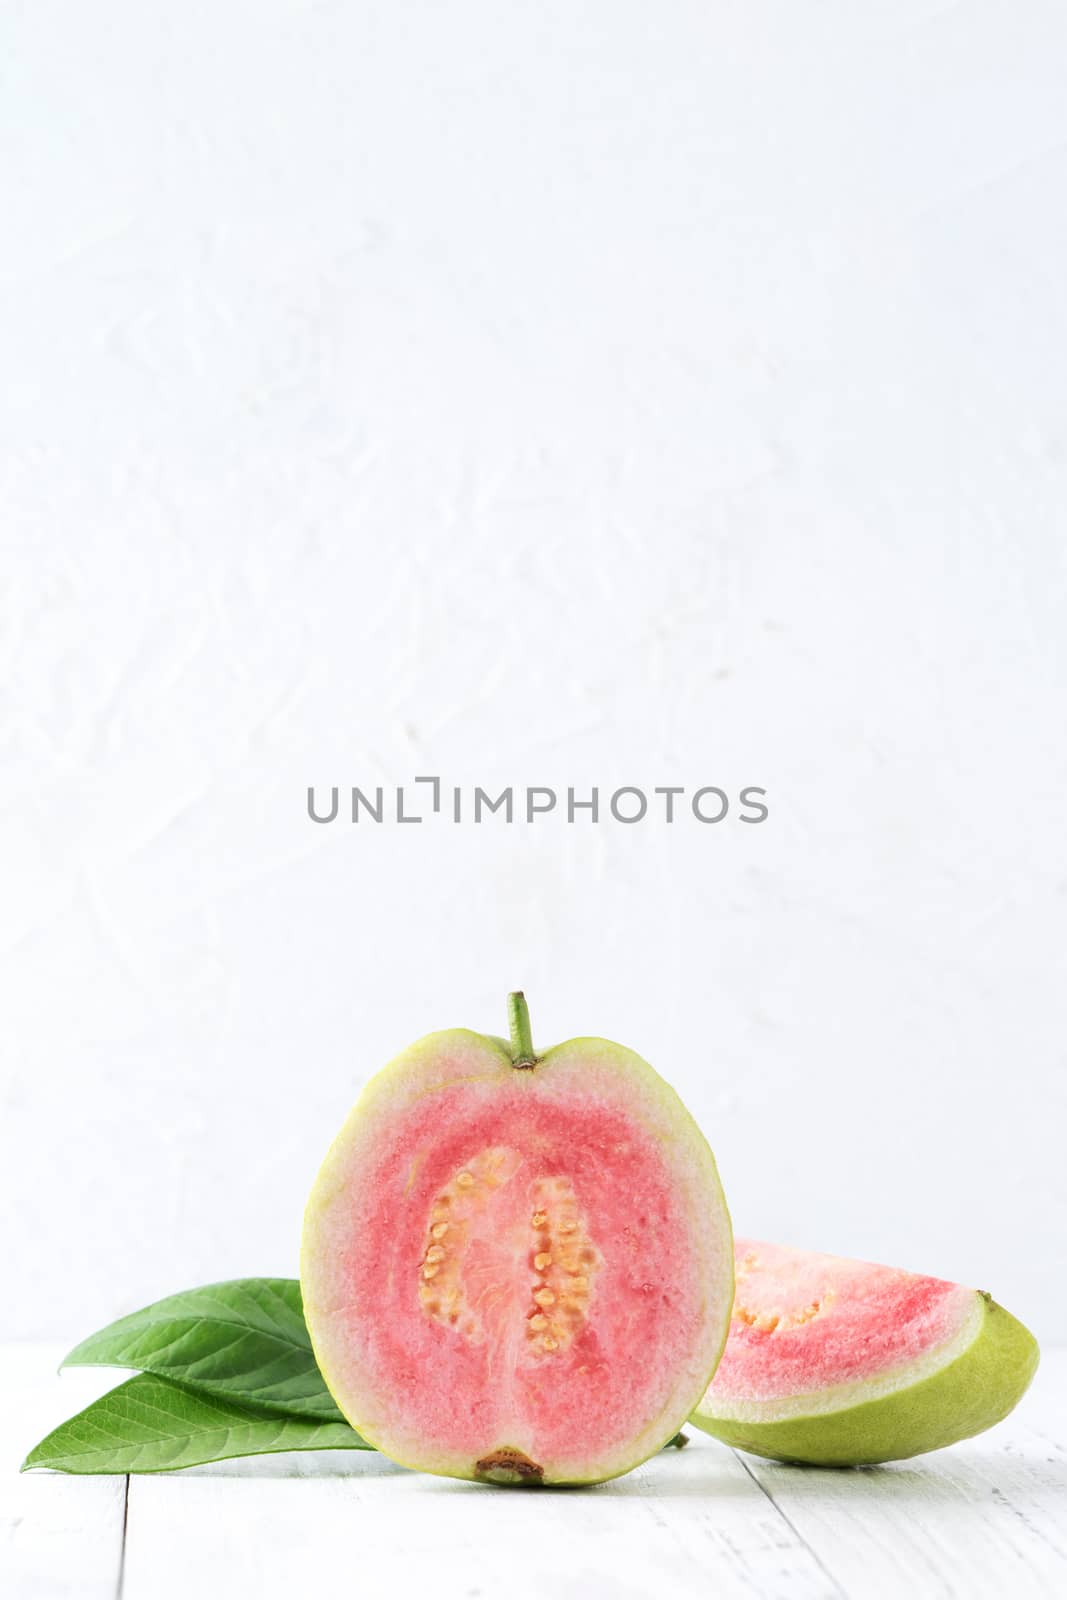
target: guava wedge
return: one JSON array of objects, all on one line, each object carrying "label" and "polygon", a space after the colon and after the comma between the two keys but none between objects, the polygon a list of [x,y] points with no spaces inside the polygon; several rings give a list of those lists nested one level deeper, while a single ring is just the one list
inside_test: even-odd
[{"label": "guava wedge", "polygon": [[709,1383],[725,1342],[733,1297],[732,1231],[711,1150],[675,1092],[634,1052],[599,1038],[579,1038],[535,1054],[525,1000],[510,997],[511,1042],[460,1029],[435,1033],[415,1043],[369,1082],[327,1155],[308,1200],[300,1258],[304,1312],[322,1375],[342,1412],[363,1437],[403,1466],[458,1478],[517,1484],[585,1484],[612,1478],[647,1460],[675,1436]]},{"label": "guava wedge", "polygon": [[1008,1415],[1026,1390],[1039,1362],[1038,1345],[1029,1331],[986,1293],[946,1281],[883,1266],[739,1238],[735,1244],[736,1295],[727,1345],[715,1377],[690,1420],[729,1445],[772,1459],[826,1465],[861,1465],[911,1457],[977,1434]]}]

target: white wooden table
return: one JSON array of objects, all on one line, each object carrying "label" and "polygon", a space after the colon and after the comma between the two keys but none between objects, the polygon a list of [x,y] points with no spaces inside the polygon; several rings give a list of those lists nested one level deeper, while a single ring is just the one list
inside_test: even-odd
[{"label": "white wooden table", "polygon": [[0,1591],[7,1599],[164,1600],[168,1597],[256,1596],[258,1600],[338,1592],[375,1600],[425,1593],[435,1600],[547,1600],[595,1597],[842,1597],[1007,1597],[1067,1594],[1067,1350],[1047,1355],[1031,1392],[1013,1417],[984,1437],[909,1463],[847,1472],[782,1467],[733,1452],[696,1432],[683,1451],[669,1451],[632,1475],[594,1490],[546,1492],[495,1489],[410,1474],[372,1454],[342,1452],[264,1458],[151,1477],[80,1478],[41,1473],[16,1475],[21,1456],[51,1427],[111,1385],[121,1375],[87,1371],[55,1375],[58,1347],[0,1346],[0,1430],[4,1455],[0,1510]]}]

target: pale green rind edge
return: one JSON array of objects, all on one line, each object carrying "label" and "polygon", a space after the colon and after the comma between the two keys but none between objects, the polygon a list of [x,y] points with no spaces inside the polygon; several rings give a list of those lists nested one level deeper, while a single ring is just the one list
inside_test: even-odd
[{"label": "pale green rind edge", "polygon": [[700,1407],[691,1416],[692,1423],[726,1444],[763,1457],[787,1462],[832,1466],[858,1466],[903,1459],[937,1449],[981,1433],[1008,1415],[1025,1393],[1037,1369],[1040,1348],[1028,1328],[983,1293],[983,1317],[977,1334],[966,1350],[934,1374],[880,1398],[855,1404],[837,1411],[774,1422],[749,1422],[720,1418]]}]

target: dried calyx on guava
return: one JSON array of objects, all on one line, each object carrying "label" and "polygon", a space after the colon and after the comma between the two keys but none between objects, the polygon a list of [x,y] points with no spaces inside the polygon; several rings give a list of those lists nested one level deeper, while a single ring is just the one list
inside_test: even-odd
[{"label": "dried calyx on guava", "polygon": [[1026,1390],[1038,1364],[1038,1345],[1029,1331],[986,1293],[897,1269],[750,1240],[736,1241],[736,1296],[728,1341],[715,1377],[690,1420],[729,1445],[766,1457],[821,1465],[859,1465],[909,1457],[977,1434],[1008,1415]]},{"label": "dried calyx on guava", "polygon": [[341,1411],[365,1438],[401,1464],[454,1477],[518,1484],[582,1484],[615,1477],[647,1459],[672,1439],[708,1385],[725,1342],[733,1296],[731,1228],[711,1149],[674,1091],[636,1053],[600,1038],[581,1038],[535,1053],[524,998],[510,996],[510,1042],[460,1029],[435,1033],[415,1043],[370,1081],[327,1155],[308,1201],[300,1262],[304,1309],[318,1364]]}]

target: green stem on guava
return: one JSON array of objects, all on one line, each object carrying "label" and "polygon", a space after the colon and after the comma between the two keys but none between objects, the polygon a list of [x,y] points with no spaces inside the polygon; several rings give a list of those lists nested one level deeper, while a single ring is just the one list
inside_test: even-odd
[{"label": "green stem on guava", "polygon": [[516,1068],[532,1068],[537,1060],[533,1046],[529,1010],[524,995],[521,991],[510,993],[508,1000],[508,1012],[513,1064]]}]

